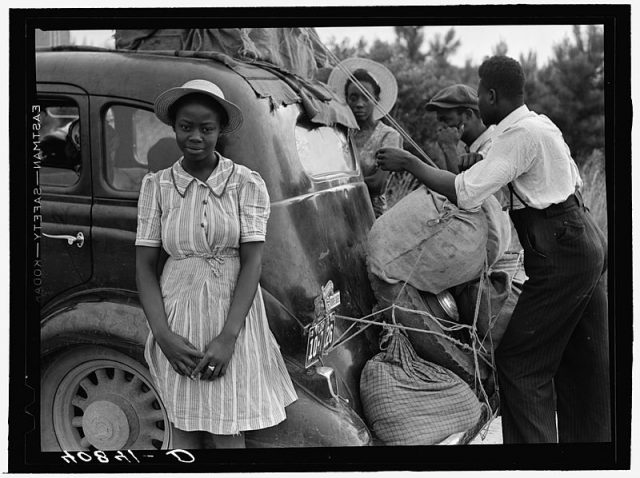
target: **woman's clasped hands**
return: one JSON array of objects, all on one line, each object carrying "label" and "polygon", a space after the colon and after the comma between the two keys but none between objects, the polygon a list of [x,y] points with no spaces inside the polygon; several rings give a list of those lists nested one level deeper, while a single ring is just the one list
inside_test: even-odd
[{"label": "woman's clasped hands", "polygon": [[168,329],[165,332],[156,334],[156,340],[162,351],[174,370],[180,375],[191,377],[192,373],[198,362],[205,354],[200,351],[186,338]]},{"label": "woman's clasped hands", "polygon": [[234,350],[236,338],[228,333],[223,332],[212,340],[208,345],[203,356],[193,371],[191,378],[196,378],[199,374],[201,380],[211,380],[223,376],[226,372]]},{"label": "woman's clasped hands", "polygon": [[191,379],[212,380],[224,375],[227,368],[235,347],[235,338],[223,332],[211,341],[204,352],[200,351],[186,338],[172,331],[168,330],[165,334],[158,334],[157,342],[174,370],[180,375],[186,376]]}]

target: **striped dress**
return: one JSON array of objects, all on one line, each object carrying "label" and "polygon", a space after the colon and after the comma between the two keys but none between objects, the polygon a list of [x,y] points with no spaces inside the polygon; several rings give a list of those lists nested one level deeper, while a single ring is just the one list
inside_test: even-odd
[{"label": "striped dress", "polygon": [[[208,343],[222,331],[240,269],[239,246],[242,242],[264,241],[270,206],[266,185],[258,174],[219,155],[219,163],[205,183],[188,174],[178,161],[170,168],[146,175],[143,179],[138,206],[137,246],[163,247],[169,255],[159,283],[170,330],[185,337],[199,350],[204,351]],[[175,372],[150,333],[144,351],[151,375],[160,393],[171,421],[178,429],[189,431],[201,430],[224,435],[273,426],[286,418],[284,407],[295,401],[297,397],[277,344],[269,328],[261,293],[259,288],[239,336],[225,375],[212,381],[192,380]]]}]

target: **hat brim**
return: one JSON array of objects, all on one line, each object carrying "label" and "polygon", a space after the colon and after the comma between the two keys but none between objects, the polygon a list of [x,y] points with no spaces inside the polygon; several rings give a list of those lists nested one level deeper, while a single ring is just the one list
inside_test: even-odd
[{"label": "hat brim", "polygon": [[348,76],[344,69],[351,73],[359,69],[363,69],[369,72],[378,83],[380,87],[380,99],[372,114],[373,120],[378,120],[390,112],[393,107],[397,99],[398,88],[396,80],[392,72],[382,64],[369,59],[356,57],[343,60],[338,66],[334,67],[328,79],[327,83],[332,90],[341,98],[345,100],[345,86],[348,80]]},{"label": "hat brim", "polygon": [[169,114],[169,110],[176,101],[186,95],[193,93],[203,94],[209,96],[217,102],[226,111],[228,119],[227,125],[221,130],[220,134],[228,134],[238,129],[243,124],[243,115],[241,110],[235,104],[208,91],[199,88],[179,87],[175,87],[161,93],[156,99],[154,103],[154,110],[157,117],[164,123],[173,127]]},{"label": "hat brim", "polygon": [[469,109],[478,110],[477,104],[467,103],[458,104],[439,102],[434,102],[430,101],[423,107],[428,111],[436,111],[440,109],[471,108]]}]

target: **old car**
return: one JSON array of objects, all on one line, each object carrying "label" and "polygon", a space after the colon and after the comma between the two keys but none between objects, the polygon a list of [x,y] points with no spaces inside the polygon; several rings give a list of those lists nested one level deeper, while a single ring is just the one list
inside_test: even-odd
[{"label": "old car", "polygon": [[178,447],[161,400],[151,380],[142,354],[149,329],[135,289],[135,236],[139,188],[144,174],[170,166],[179,156],[172,130],[154,117],[153,100],[162,91],[194,78],[208,79],[221,87],[229,99],[247,113],[242,128],[219,141],[220,153],[260,173],[268,187],[272,205],[260,283],[271,328],[281,349],[300,400],[287,408],[287,420],[273,428],[246,433],[248,447],[357,446],[373,444],[373,438],[364,421],[359,396],[359,377],[363,366],[377,351],[377,330],[373,327],[360,334],[361,326],[338,317],[328,341],[337,345],[326,356],[308,348],[309,334],[318,320],[314,303],[330,280],[339,297],[339,313],[345,317],[361,317],[371,313],[375,301],[367,277],[364,253],[366,238],[374,217],[366,187],[346,133],[350,112],[326,91],[306,84],[298,77],[257,64],[237,63],[223,55],[191,54],[174,55],[89,48],[56,48],[37,51],[36,72],[42,158],[38,176],[42,195],[42,241],[43,284],[41,296],[41,368],[40,421],[42,450],[78,450],[165,449]]}]

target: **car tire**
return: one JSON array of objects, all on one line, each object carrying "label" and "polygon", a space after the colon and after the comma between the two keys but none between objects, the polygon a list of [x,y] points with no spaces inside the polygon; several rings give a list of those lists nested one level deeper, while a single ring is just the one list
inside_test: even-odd
[{"label": "car tire", "polygon": [[135,449],[168,449],[171,445],[171,426],[165,409],[149,375],[147,368],[128,355],[109,347],[81,345],[42,358],[41,389],[41,451],[78,451]]}]

